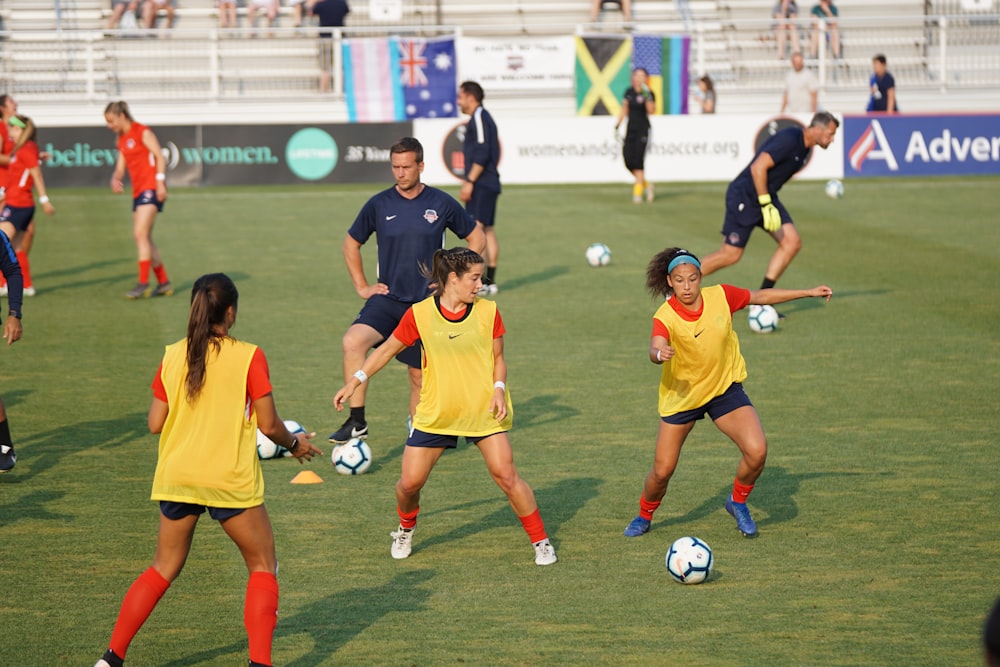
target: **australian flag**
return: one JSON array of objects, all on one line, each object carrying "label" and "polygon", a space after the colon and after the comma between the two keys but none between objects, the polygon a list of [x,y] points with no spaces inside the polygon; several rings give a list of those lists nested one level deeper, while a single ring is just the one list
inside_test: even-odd
[{"label": "australian flag", "polygon": [[457,87],[454,38],[436,39],[399,39],[399,66],[403,90],[406,119],[457,117],[456,102]]}]

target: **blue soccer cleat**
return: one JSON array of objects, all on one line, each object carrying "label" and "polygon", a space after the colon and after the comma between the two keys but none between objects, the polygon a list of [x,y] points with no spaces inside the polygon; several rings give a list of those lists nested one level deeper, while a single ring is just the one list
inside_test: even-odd
[{"label": "blue soccer cleat", "polygon": [[746,537],[751,538],[757,536],[757,527],[745,503],[735,503],[730,496],[726,501],[725,506],[726,511],[736,519],[737,527],[740,532]]},{"label": "blue soccer cleat", "polygon": [[624,531],[624,535],[628,537],[635,537],[640,536],[649,531],[651,523],[650,521],[640,516],[636,516],[630,523]]}]

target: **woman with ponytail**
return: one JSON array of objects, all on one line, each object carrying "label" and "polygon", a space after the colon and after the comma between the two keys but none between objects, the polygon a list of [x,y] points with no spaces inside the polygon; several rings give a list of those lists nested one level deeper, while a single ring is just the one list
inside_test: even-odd
[{"label": "woman with ponytail", "polygon": [[239,548],[249,572],[243,620],[249,637],[249,666],[270,667],[272,639],[277,620],[278,591],[276,554],[272,528],[263,502],[264,482],[256,450],[257,429],[273,441],[284,445],[301,462],[322,453],[309,442],[313,434],[290,434],[276,411],[266,360],[260,348],[229,335],[237,317],[238,289],[225,274],[205,274],[194,283],[186,338],[167,347],[152,387],[154,396],[148,414],[149,431],[160,434],[159,451],[151,498],[160,503],[159,535],[152,565],[136,579],[126,594],[106,653],[95,667],[122,667],[130,643],[173,580],[180,574],[188,555],[198,518],[207,510]]}]

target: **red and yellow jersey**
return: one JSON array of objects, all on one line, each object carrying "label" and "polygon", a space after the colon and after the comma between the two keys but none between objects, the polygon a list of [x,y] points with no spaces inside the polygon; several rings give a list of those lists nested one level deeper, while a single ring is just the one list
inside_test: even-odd
[{"label": "red and yellow jersey", "polygon": [[210,346],[206,364],[205,383],[195,403],[188,402],[185,388],[187,339],[167,346],[160,368],[160,379],[167,396],[168,412],[160,437],[158,460],[153,483],[151,499],[191,503],[224,508],[247,508],[263,503],[264,481],[256,449],[257,421],[248,397],[248,376],[258,348],[254,345],[225,337],[217,353]]},{"label": "red and yellow jersey", "polygon": [[462,314],[442,312],[435,298],[431,297],[411,306],[392,335],[405,344],[411,345],[420,339],[423,349],[423,383],[413,423],[415,429],[429,433],[478,437],[509,430],[512,426],[513,414],[509,391],[505,392],[508,415],[499,423],[488,411],[494,392],[494,366],[493,341],[505,332],[495,302],[476,298]]},{"label": "red and yellow jersey", "polygon": [[36,142],[28,141],[11,158],[7,171],[6,194],[6,205],[17,208],[27,208],[35,205],[32,189],[35,183],[30,170],[39,166],[39,150]]},{"label": "red and yellow jersey", "polygon": [[143,133],[150,128],[137,122],[133,121],[128,131],[120,135],[118,139],[118,149],[124,158],[131,183],[133,192],[133,199],[138,197],[143,190],[155,190],[157,184],[156,177],[156,155],[143,144]]},{"label": "red and yellow jersey", "polygon": [[[9,156],[14,144],[9,135],[8,125],[0,120],[0,153]],[[7,165],[0,165],[0,186],[6,185],[7,180]]]},{"label": "red and yellow jersey", "polygon": [[732,313],[749,304],[749,291],[727,285],[717,285],[702,289],[703,306],[701,312],[689,311],[675,299],[667,299],[654,314],[653,334],[667,337],[676,353],[668,362],[663,363],[659,388],[659,415],[663,417],[703,406],[726,391],[731,384],[744,381],[747,375],[745,361],[741,354],[738,339],[732,328]]}]

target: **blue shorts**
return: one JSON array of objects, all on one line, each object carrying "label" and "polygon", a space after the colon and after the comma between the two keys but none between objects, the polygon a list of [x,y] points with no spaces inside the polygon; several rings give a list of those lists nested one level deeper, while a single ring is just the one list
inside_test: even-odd
[{"label": "blue shorts", "polygon": [[133,212],[140,206],[145,205],[156,205],[158,212],[163,212],[164,202],[157,199],[156,190],[151,189],[149,190],[143,190],[138,197],[133,200]]},{"label": "blue shorts", "polygon": [[733,383],[720,395],[712,399],[705,405],[695,409],[680,412],[661,418],[663,422],[676,425],[682,425],[703,419],[707,413],[713,421],[741,407],[753,406],[741,383]]},{"label": "blue shorts", "polygon": [[[722,232],[725,244],[741,248],[745,247],[754,228],[763,226],[763,215],[756,198],[748,199],[746,193],[729,188],[726,194],[726,211]],[[777,197],[772,197],[772,202],[779,212],[783,224],[792,222],[791,216]]]},{"label": "blue shorts", "polygon": [[[370,297],[354,321],[355,324],[364,324],[373,328],[385,339],[389,337],[398,325],[406,311],[412,304],[392,299],[385,295],[378,294]],[[421,348],[419,343],[405,349],[396,356],[397,360],[413,368],[421,369]]]},{"label": "blue shorts", "polygon": [[167,518],[173,520],[178,520],[187,516],[203,514],[207,509],[211,518],[217,521],[223,521],[243,513],[248,508],[226,508],[208,507],[198,504],[169,501],[159,501],[161,514]]},{"label": "blue shorts", "polygon": [[[407,439],[405,446],[433,448],[444,448],[451,449],[457,447],[459,437],[463,436],[429,433],[413,429]],[[468,442],[476,443],[495,434],[481,436],[464,436]],[[504,431],[499,431],[496,433],[501,433]]]},{"label": "blue shorts", "polygon": [[482,223],[484,227],[493,227],[495,223],[497,201],[500,193],[494,190],[482,188],[473,187],[472,197],[466,205],[467,212],[477,221]]},{"label": "blue shorts", "polygon": [[26,231],[33,219],[35,207],[18,207],[4,206],[0,214],[0,222],[11,222],[17,231]]}]

